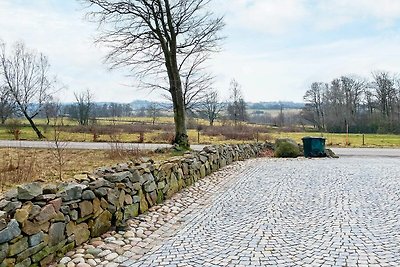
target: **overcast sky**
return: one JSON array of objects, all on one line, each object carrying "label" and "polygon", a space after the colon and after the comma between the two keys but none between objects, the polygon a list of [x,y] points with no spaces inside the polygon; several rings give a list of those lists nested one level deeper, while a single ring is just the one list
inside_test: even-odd
[{"label": "overcast sky", "polygon": [[[223,33],[227,38],[224,42],[222,52],[213,56],[209,64],[211,69],[217,77],[215,86],[226,99],[230,80],[234,78],[241,84],[246,101],[300,101],[312,81],[329,81],[343,74],[356,74],[368,77],[373,70],[385,70],[400,73],[400,0],[213,0],[213,8],[216,13],[225,15],[226,28]],[[51,70],[67,88],[59,93],[61,101],[73,101],[73,92],[89,89],[94,92],[96,101],[130,102],[137,99],[160,100],[159,93],[138,90],[131,86],[135,81],[129,77],[127,70],[119,70],[109,71],[103,60],[105,49],[92,43],[96,33],[96,25],[84,20],[85,11],[79,1],[71,0],[0,0],[0,39],[9,45],[17,41],[24,41],[27,46],[47,55],[52,66]]]}]

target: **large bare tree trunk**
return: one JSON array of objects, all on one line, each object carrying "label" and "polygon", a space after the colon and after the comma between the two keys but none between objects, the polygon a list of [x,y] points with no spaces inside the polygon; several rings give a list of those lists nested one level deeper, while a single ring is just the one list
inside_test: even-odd
[{"label": "large bare tree trunk", "polygon": [[[174,111],[175,133],[175,138],[174,143],[178,145],[183,148],[189,148],[190,146],[187,133],[186,120],[186,111],[183,99],[182,85],[179,73],[177,66],[171,66],[171,75],[174,79],[170,79],[171,83],[170,86],[170,90],[172,98]],[[172,59],[171,65],[176,65]]]},{"label": "large bare tree trunk", "polygon": [[39,139],[44,139],[45,137],[38,128],[31,117],[28,116],[28,115],[24,113],[24,115],[29,122],[32,128],[35,132]]}]

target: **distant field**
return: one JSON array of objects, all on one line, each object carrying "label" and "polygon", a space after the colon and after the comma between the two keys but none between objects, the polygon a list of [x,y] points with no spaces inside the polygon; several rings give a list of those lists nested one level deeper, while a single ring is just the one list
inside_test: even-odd
[{"label": "distant field", "polygon": [[[257,109],[250,109],[249,108],[248,113],[251,114],[255,112],[263,112],[264,114],[268,114],[272,116],[273,117],[275,117],[279,115],[281,111],[278,109],[267,109],[263,110]],[[291,115],[292,114],[297,114],[302,110],[300,109],[283,109],[282,112],[284,115],[287,114]]]}]

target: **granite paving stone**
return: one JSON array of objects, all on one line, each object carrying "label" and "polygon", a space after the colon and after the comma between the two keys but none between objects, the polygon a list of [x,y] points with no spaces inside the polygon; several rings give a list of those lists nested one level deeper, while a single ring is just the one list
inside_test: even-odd
[{"label": "granite paving stone", "polygon": [[238,162],[226,167],[178,193],[160,205],[153,207],[147,212],[129,221],[127,230],[118,232],[112,231],[83,245],[61,259],[60,263],[70,266],[75,254],[94,254],[92,259],[81,258],[87,263],[96,262],[98,267],[113,266],[382,266],[400,266],[400,166],[398,158],[360,157],[343,157],[339,159],[280,159],[262,158]]}]

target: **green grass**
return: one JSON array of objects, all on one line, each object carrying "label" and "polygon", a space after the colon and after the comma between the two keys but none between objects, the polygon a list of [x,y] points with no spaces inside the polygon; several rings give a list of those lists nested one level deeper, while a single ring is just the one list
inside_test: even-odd
[{"label": "green grass", "polygon": [[352,147],[400,147],[400,135],[388,134],[364,134],[364,145],[363,142],[363,134],[349,134],[347,139],[347,134],[327,133],[316,133],[304,132],[286,133],[280,132],[282,133],[272,133],[271,135],[274,139],[279,138],[291,138],[301,143],[301,138],[305,136],[325,137],[327,146],[338,147],[343,147],[347,146]]}]

